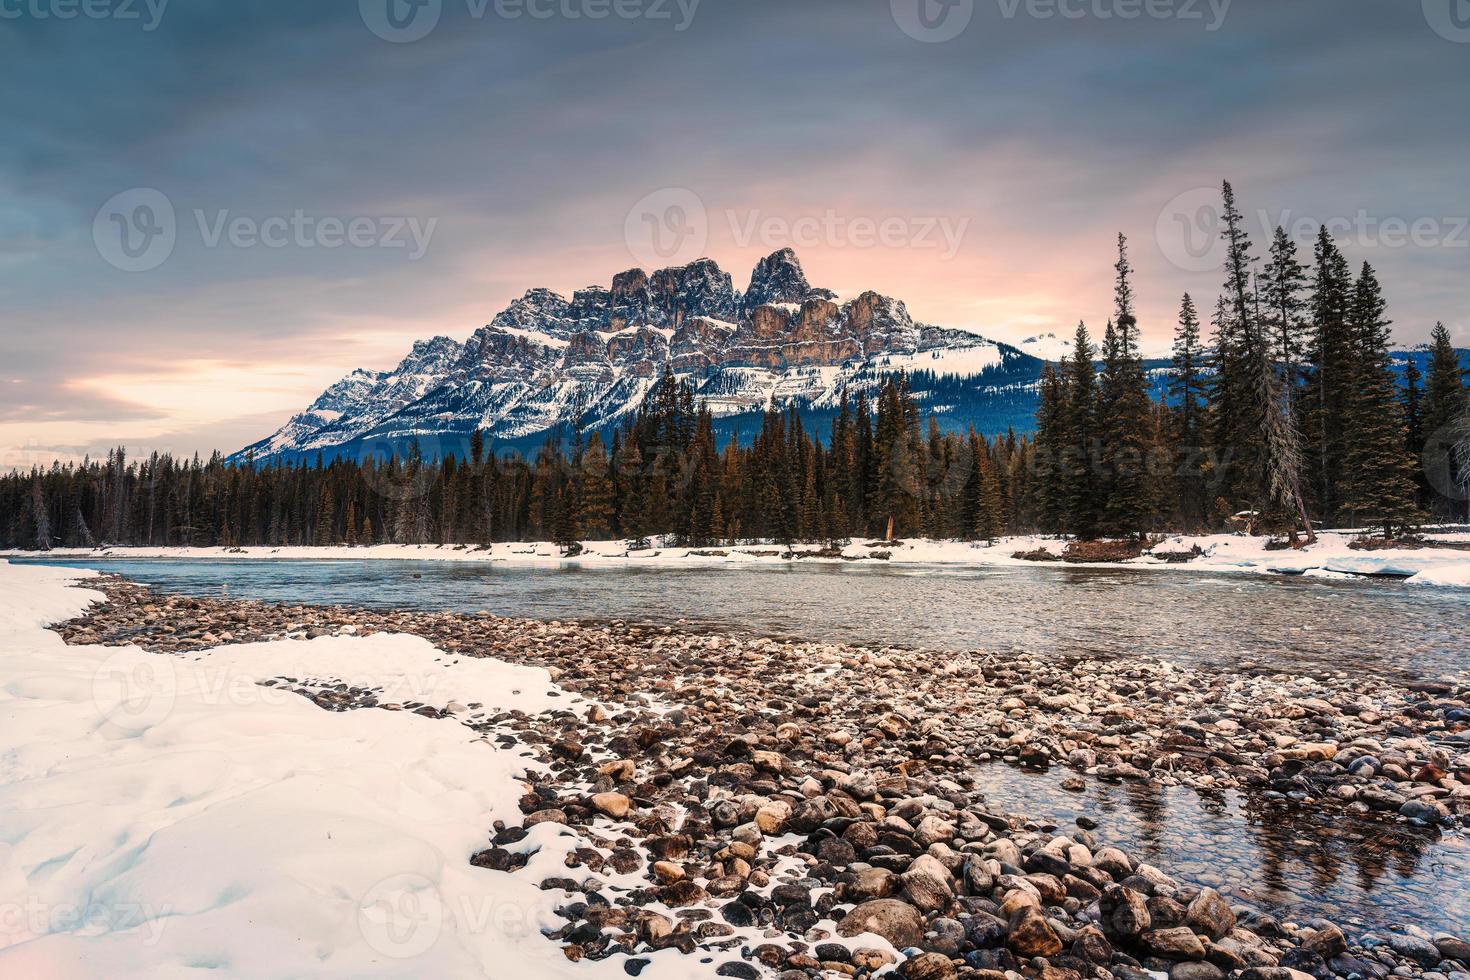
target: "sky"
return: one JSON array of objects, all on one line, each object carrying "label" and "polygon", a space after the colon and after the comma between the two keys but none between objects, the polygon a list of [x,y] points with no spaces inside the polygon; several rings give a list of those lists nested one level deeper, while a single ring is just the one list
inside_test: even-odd
[{"label": "sky", "polygon": [[760,256],[794,246],[812,282],[851,296],[868,288],[903,299],[917,319],[1010,340],[1107,320],[1117,233],[1128,235],[1146,346],[1166,349],[1184,290],[1208,307],[1219,290],[1218,186],[1233,182],[1259,255],[1278,224],[1309,248],[1319,224],[1328,223],[1352,263],[1372,262],[1384,283],[1399,342],[1422,342],[1437,319],[1470,347],[1470,125],[1470,0],[311,0],[0,0],[0,380],[0,470],[103,453],[112,445],[186,453],[234,450],[270,432],[350,369],[392,367],[418,337],[465,337],[533,285],[568,292],[622,272],[712,257],[743,287]]}]

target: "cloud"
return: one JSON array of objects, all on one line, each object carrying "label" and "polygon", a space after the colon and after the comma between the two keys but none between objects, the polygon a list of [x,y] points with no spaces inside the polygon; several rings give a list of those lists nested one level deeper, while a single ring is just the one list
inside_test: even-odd
[{"label": "cloud", "polygon": [[[1176,269],[1151,239],[1161,208],[1182,191],[1232,178],[1249,212],[1418,218],[1470,215],[1463,171],[1470,135],[1460,124],[1466,49],[1434,35],[1415,4],[1233,4],[1216,32],[1184,20],[1039,18],[984,2],[961,37],[927,45],[900,30],[885,3],[706,0],[685,32],[651,21],[469,16],[467,5],[447,1],[442,25],[418,43],[389,44],[370,33],[353,4],[194,0],[171,4],[155,31],[110,21],[8,21],[0,34],[0,83],[8,91],[0,143],[0,325],[6,374],[25,379],[24,392],[0,390],[0,418],[13,425],[124,423],[141,439],[175,433],[230,449],[269,430],[348,369],[391,365],[417,336],[465,336],[531,285],[571,290],[635,264],[621,236],[630,206],[661,187],[693,188],[716,219],[708,251],[741,281],[769,241],[737,241],[724,217],[933,217],[967,229],[953,255],[822,241],[800,249],[812,279],[850,292],[869,287],[902,297],[920,319],[994,333],[1098,323],[1111,311],[1112,236],[1123,230],[1133,242],[1143,329],[1156,344],[1171,330],[1180,292],[1213,295],[1220,275]],[[1464,248],[1388,248],[1347,241],[1350,258],[1378,265],[1402,340],[1421,340],[1437,318],[1466,335]],[[315,220],[410,218],[438,223],[422,259],[389,247],[211,246],[199,216],[260,223],[301,213]],[[165,194],[177,218],[174,250],[155,270],[130,274],[107,264],[92,238],[98,208],[117,193],[142,186]],[[248,416],[272,420],[242,441],[230,426]]]}]

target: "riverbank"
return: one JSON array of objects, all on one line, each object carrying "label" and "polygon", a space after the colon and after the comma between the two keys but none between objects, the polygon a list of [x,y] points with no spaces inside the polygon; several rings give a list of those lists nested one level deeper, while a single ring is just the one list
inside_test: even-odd
[{"label": "riverbank", "polygon": [[[109,602],[58,628],[74,651],[121,643],[159,652],[151,664],[209,664],[221,655],[257,664],[256,681],[334,717],[411,716],[451,731],[469,729],[487,751],[530,752],[516,814],[492,819],[461,859],[485,884],[507,878],[538,890],[561,912],[550,930],[565,959],[647,977],[686,968],[694,975],[756,976],[767,970],[864,975],[901,960],[903,975],[935,978],[1021,972],[1054,980],[1147,970],[1198,980],[1247,969],[1263,980],[1283,968],[1347,977],[1461,973],[1470,946],[1418,926],[1343,935],[1328,908],[1282,920],[1236,896],[1198,887],[1110,846],[1107,813],[1087,814],[1072,828],[1054,830],[1008,813],[1004,799],[987,799],[974,774],[988,762],[1064,768],[1070,780],[1274,794],[1349,817],[1454,828],[1470,821],[1470,691],[1463,676],[1419,685],[1277,676],[1265,669],[1227,676],[1153,661],[1046,660],[1028,655],[899,651],[685,633],[618,623],[582,626],[471,615],[279,606],[161,596],[129,583],[100,579]],[[458,671],[486,660],[544,672],[567,709],[498,710],[451,694]],[[408,697],[386,661],[317,660],[321,644],[360,644],[408,634],[433,645],[443,688]],[[250,654],[268,648],[285,662]]]},{"label": "riverbank", "polygon": [[[661,545],[631,552],[625,540],[582,542],[580,552],[568,558],[564,549],[548,542],[483,545],[389,545],[312,547],[55,549],[48,552],[0,552],[0,557],[33,558],[220,560],[405,560],[523,564],[558,564],[572,562],[593,566],[772,564],[796,562],[861,562],[986,567],[1013,567],[1065,561],[1066,540],[1052,536],[1019,536],[999,539],[994,543],[922,540],[894,542],[855,541],[839,549],[771,544],[699,548]],[[1231,534],[1168,537],[1138,557],[1117,561],[1087,560],[1087,566],[1289,575],[1397,577],[1415,585],[1470,588],[1470,533],[1460,531],[1430,535],[1431,547],[1357,548],[1360,532],[1326,531],[1308,548],[1271,550],[1268,539]]]}]

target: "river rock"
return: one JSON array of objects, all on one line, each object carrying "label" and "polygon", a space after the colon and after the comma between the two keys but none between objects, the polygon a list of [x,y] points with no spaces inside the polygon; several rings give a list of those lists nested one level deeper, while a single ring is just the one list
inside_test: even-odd
[{"label": "river rock", "polygon": [[1226,901],[1212,888],[1205,887],[1188,906],[1184,920],[1185,924],[1211,939],[1218,939],[1229,933],[1236,925],[1236,916]]},{"label": "river rock", "polygon": [[1193,930],[1187,927],[1174,927],[1170,928],[1145,931],[1140,938],[1143,944],[1151,953],[1168,959],[1179,960],[1201,960],[1205,954],[1204,946]]},{"label": "river rock", "polygon": [[899,975],[910,980],[953,980],[957,971],[950,957],[937,953],[929,952],[907,960],[899,970]]},{"label": "river rock", "polygon": [[1149,928],[1152,923],[1145,898],[1142,894],[1122,885],[1111,885],[1104,890],[1099,904],[1103,931],[1109,938],[1126,940],[1135,938]]},{"label": "river rock", "polygon": [[627,816],[632,808],[632,801],[626,796],[620,793],[608,792],[597,794],[591,797],[592,806],[603,814],[615,820],[620,820]]},{"label": "river rock", "polygon": [[916,908],[904,902],[892,899],[880,899],[860,904],[853,909],[838,923],[838,933],[847,939],[869,932],[878,935],[899,949],[918,946],[923,940],[924,920]]},{"label": "river rock", "polygon": [[908,901],[925,913],[944,910],[954,900],[953,879],[948,870],[933,856],[926,854],[915,859],[908,869],[900,876],[903,884],[903,892]]},{"label": "river rock", "polygon": [[1426,967],[1437,965],[1442,957],[1438,949],[1431,941],[1410,934],[1395,933],[1388,935],[1388,942],[1395,952],[1407,957]]},{"label": "river rock", "polygon": [[1027,907],[1019,910],[1012,918],[1008,928],[1007,945],[1018,954],[1029,957],[1050,957],[1062,951],[1063,943],[1039,908]]}]

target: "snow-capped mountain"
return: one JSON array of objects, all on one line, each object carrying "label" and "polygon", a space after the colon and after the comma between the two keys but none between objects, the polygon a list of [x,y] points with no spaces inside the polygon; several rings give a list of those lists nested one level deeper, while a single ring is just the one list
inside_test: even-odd
[{"label": "snow-capped mountain", "polygon": [[1071,356],[1074,341],[1070,338],[1062,339],[1056,333],[1049,332],[1025,338],[1016,347],[1026,353],[1045,361],[1059,362]]},{"label": "snow-capped mountain", "polygon": [[635,410],[666,368],[691,382],[728,433],[768,406],[793,404],[819,418],[834,410],[844,390],[873,392],[892,374],[907,372],[916,395],[949,426],[975,424],[990,431],[1030,421],[1042,360],[972,333],[916,323],[903,302],[870,291],[840,305],[833,292],[810,285],[794,252],[786,248],[760,261],[743,293],[736,290],[730,275],[709,259],[648,274],[639,268],[616,275],[609,286],[594,285],[574,292],[570,299],[548,289],[532,289],[461,344],[444,337],[420,343],[393,372],[355,371],[271,436],[241,451],[233,458],[263,460],[284,456],[386,453],[417,439],[427,452],[458,452],[475,429],[488,430],[499,444],[529,447],[559,427],[606,428]]},{"label": "snow-capped mountain", "polygon": [[308,448],[328,447],[348,442],[366,432],[379,422],[415,402],[443,381],[464,353],[464,346],[449,338],[440,336],[428,341],[417,341],[408,356],[393,370],[386,372],[356,370],[324,391],[305,411],[293,417],[272,436],[243,450],[239,456],[253,455],[261,460]]}]

